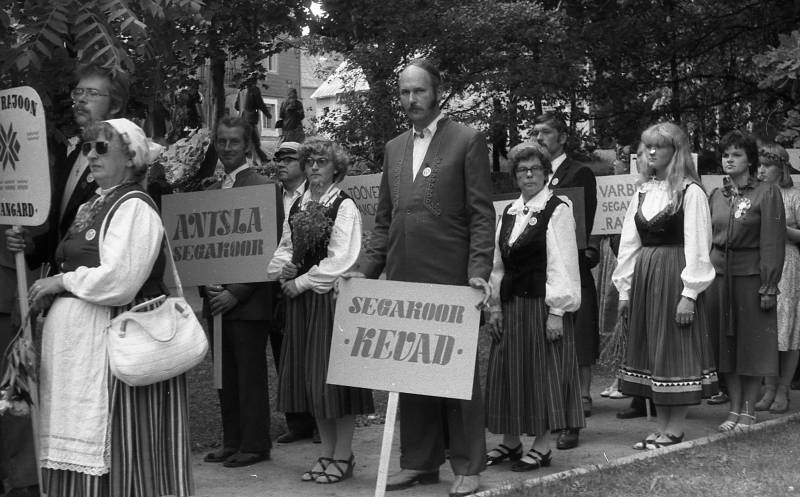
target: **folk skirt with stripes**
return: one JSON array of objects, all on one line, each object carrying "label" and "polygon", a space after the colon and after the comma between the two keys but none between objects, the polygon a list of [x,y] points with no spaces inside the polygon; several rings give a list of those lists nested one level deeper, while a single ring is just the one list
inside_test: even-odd
[{"label": "folk skirt with stripes", "polygon": [[625,394],[651,398],[657,405],[691,405],[700,403],[702,398],[708,397],[718,392],[718,380],[709,339],[708,316],[704,292],[699,295],[696,302],[693,322],[687,326],[679,326],[675,320],[676,310],[683,288],[681,272],[685,266],[683,246],[643,246],[635,265],[630,294],[629,336],[625,362],[620,371],[620,390]]},{"label": "folk skirt with stripes", "polygon": [[528,298],[514,297],[510,301],[503,303],[503,331],[500,341],[492,343],[489,359],[486,384],[486,414],[487,426],[490,432],[517,435],[527,434],[534,435],[553,430],[585,427],[585,421],[582,409],[575,343],[575,334],[572,314],[566,314],[563,320],[564,332],[561,340],[549,341],[545,334],[547,309],[543,298]]},{"label": "folk skirt with stripes", "polygon": [[[110,417],[110,470],[106,475],[96,476],[74,471],[43,469],[43,481],[48,497],[134,497],[189,496],[194,494],[188,419],[188,390],[185,374],[148,386],[132,387],[123,383],[109,373]],[[114,316],[124,310],[128,307],[113,310]]]},{"label": "folk skirt with stripes", "polygon": [[312,291],[307,291],[295,298],[287,299],[285,334],[282,345],[277,404],[280,411],[287,412],[310,412],[318,419],[338,418],[347,415],[374,413],[374,408],[371,390],[327,384],[326,382],[333,327],[334,305],[331,293],[319,294]]}]

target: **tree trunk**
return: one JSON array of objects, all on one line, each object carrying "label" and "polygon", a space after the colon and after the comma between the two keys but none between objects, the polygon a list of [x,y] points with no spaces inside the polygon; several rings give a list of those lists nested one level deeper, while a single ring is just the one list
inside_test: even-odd
[{"label": "tree trunk", "polygon": [[214,130],[219,119],[224,116],[225,108],[225,89],[224,85],[225,75],[225,58],[224,54],[214,56],[210,59],[209,76],[210,76],[209,93],[210,101],[209,106],[210,112],[208,116],[208,123],[209,129]]}]

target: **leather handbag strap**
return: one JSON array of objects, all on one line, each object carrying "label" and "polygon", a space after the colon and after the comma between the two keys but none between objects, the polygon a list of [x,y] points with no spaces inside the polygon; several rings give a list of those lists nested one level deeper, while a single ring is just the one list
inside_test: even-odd
[{"label": "leather handbag strap", "polygon": [[[107,224],[111,217],[120,205],[126,200],[132,198],[140,198],[146,202],[158,213],[157,207],[151,197],[145,193],[137,190],[126,193],[115,202],[102,222],[100,233],[99,245],[102,245],[107,228]],[[179,297],[183,298],[184,294],[181,281],[173,258],[171,246],[167,233],[162,220],[162,228],[164,231],[164,238],[167,248],[167,258],[176,286],[177,293]]]}]

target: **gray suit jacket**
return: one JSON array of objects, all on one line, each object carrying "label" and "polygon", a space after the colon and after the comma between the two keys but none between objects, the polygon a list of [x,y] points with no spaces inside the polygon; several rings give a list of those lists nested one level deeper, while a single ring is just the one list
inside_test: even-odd
[{"label": "gray suit jacket", "polygon": [[359,269],[369,277],[377,277],[384,268],[390,280],[458,285],[466,285],[471,277],[489,278],[493,261],[495,217],[491,196],[491,185],[488,151],[484,137],[472,129],[443,117],[438,126],[416,178],[412,180],[413,135],[410,129],[387,143],[375,227],[372,238],[359,263]]}]

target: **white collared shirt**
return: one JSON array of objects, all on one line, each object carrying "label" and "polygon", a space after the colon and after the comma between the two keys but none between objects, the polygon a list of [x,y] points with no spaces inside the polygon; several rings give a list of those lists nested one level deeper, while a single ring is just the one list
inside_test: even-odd
[{"label": "white collared shirt", "polygon": [[306,184],[307,180],[304,180],[297,188],[292,191],[287,190],[286,188],[282,188],[282,197],[284,212],[284,216],[287,217],[289,216],[289,212],[295,200],[303,196],[303,195],[306,190]]},{"label": "white collared shirt", "polygon": [[[308,290],[323,295],[331,290],[336,279],[356,263],[360,252],[362,232],[360,214],[354,200],[347,198],[341,203],[333,225],[328,245],[327,256],[305,273],[298,276],[294,279],[297,289],[302,292]],[[272,281],[279,280],[284,265],[292,260],[293,248],[291,228],[287,214],[283,227],[282,237],[267,268],[267,278]],[[319,200],[322,205],[329,205],[336,200],[341,190],[337,184],[332,184]],[[311,200],[311,192],[308,188],[299,201],[302,210]]]},{"label": "white collared shirt", "polygon": [[420,132],[424,135],[420,138],[417,134],[417,130],[412,126],[412,133],[414,134],[412,172],[412,180],[415,180],[418,172],[421,167],[430,144],[437,129],[438,123],[444,116],[444,113],[440,112],[432,122]]},{"label": "white collared shirt", "polygon": [[[557,315],[562,315],[567,312],[575,312],[580,307],[581,297],[581,288],[574,218],[570,206],[561,204],[555,208],[548,223],[546,234],[546,252],[547,256],[545,303],[548,307],[548,312]],[[541,212],[546,206],[549,199],[554,195],[548,188],[544,188],[525,203],[520,195],[509,208],[508,214],[515,216],[515,223],[509,236],[509,245],[513,243],[523,232],[535,213]],[[500,244],[502,217],[496,229],[494,259],[490,282],[493,293],[491,302],[494,307],[500,304],[499,290],[505,273]]]},{"label": "white collared shirt", "polygon": [[81,177],[88,166],[88,158],[80,152],[78,156],[73,164],[69,174],[61,201],[59,220],[63,218],[65,210],[71,196],[74,192]]},{"label": "white collared shirt", "polygon": [[548,180],[548,185],[550,185],[550,182],[553,178],[555,176],[556,172],[566,159],[566,154],[562,152],[562,154],[555,158],[551,162],[551,166],[552,172]]},{"label": "white collared shirt", "polygon": [[241,172],[249,168],[251,163],[247,162],[237,168],[231,172],[226,174],[223,180],[221,188],[223,189],[232,188],[235,182],[237,175]]}]

